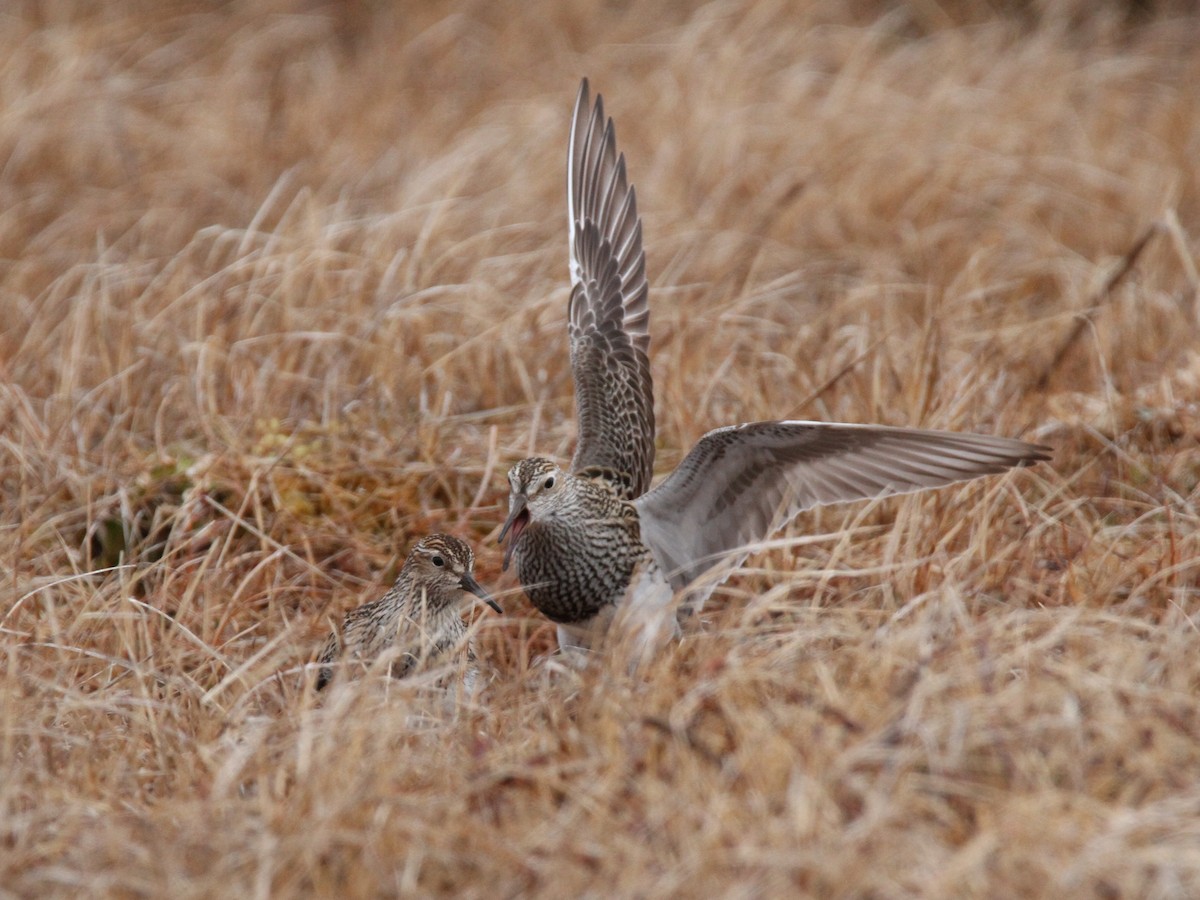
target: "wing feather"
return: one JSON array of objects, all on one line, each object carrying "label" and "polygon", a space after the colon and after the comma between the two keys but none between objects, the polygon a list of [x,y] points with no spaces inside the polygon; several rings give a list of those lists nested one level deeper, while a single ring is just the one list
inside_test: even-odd
[{"label": "wing feather", "polygon": [[[748,551],[743,548],[763,540],[805,508],[922,490],[999,472],[1048,458],[1048,448],[1002,437],[879,426],[792,421],[750,423],[718,429],[705,434],[672,474],[653,490],[633,501],[640,515],[642,536],[676,591],[687,586],[716,564],[742,561]],[[691,599],[700,603],[716,583],[698,589]]]},{"label": "wing feather", "polygon": [[649,366],[649,305],[641,227],[634,188],[628,184],[624,156],[617,153],[614,125],[604,114],[602,98],[590,103],[587,79],[582,82],[575,109],[569,142],[568,177],[569,252],[572,289],[568,312],[571,359],[580,436],[570,470],[601,469],[612,473],[634,497],[646,492],[652,476],[654,453],[653,389]]}]

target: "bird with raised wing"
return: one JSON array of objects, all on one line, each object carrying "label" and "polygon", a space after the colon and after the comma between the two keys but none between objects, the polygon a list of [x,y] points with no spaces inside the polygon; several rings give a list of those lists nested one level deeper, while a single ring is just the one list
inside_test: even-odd
[{"label": "bird with raised wing", "polygon": [[476,595],[498,613],[502,609],[473,576],[474,554],[465,542],[447,534],[432,534],[420,540],[411,550],[393,587],[382,597],[346,613],[342,629],[331,634],[321,655],[316,688],[321,691],[332,679],[337,661],[363,669],[385,652],[394,649],[395,657],[390,666],[390,674],[399,679],[421,668],[446,662],[465,651],[464,687],[472,693],[477,675],[474,650],[459,611],[464,592]]},{"label": "bird with raised wing", "polygon": [[655,443],[652,381],[649,366],[648,287],[636,197],[599,95],[592,104],[586,78],[579,89],[569,139],[567,180],[571,290],[567,320],[579,429],[577,448],[567,469],[541,456],[520,460],[509,472],[509,513],[498,540],[508,539],[503,568],[515,561],[518,578],[534,606],[558,625],[559,645],[589,646],[618,614],[658,625],[680,591],[696,610],[720,580],[741,562],[752,547],[808,508],[945,486],[1049,458],[1048,448],[1004,437],[870,425],[793,421],[756,422],[719,428],[704,435],[672,473],[651,490]]}]

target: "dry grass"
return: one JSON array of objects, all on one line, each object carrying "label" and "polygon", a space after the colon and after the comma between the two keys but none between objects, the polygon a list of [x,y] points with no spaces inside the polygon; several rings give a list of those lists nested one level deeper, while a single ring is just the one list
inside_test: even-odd
[{"label": "dry grass", "polygon": [[[236,896],[804,894],[823,897],[1200,896],[1200,515],[1200,353],[1197,349],[1197,260],[1200,235],[1200,23],[1182,7],[1027,3],[996,18],[981,1],[846,4],[731,0],[705,6],[519,2],[235,4],[49,1],[7,8],[0,21],[0,566],[0,895]],[[335,617],[380,592],[416,536],[443,527],[477,543],[482,583],[512,589],[492,539],[502,514],[504,468],[532,448],[566,457],[574,440],[564,330],[566,264],[562,165],[570,105],[582,73],[605,95],[645,211],[662,472],[710,426],[787,414],[1018,434],[1056,446],[1052,465],[933,494],[807,515],[723,588],[704,625],[635,678],[604,660],[579,673],[546,659],[551,631],[513,591],[505,618],[478,616],[480,650],[491,680],[485,699],[448,717],[416,685],[363,682],[314,698],[302,672]],[[1146,229],[1158,225],[1127,275],[1106,286]]]}]

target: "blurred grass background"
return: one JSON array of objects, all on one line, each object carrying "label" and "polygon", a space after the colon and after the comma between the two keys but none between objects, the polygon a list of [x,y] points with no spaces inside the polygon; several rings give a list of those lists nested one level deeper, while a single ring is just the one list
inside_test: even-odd
[{"label": "blurred grass background", "polygon": [[[17,2],[0,14],[0,629],[0,892],[16,896],[407,895],[1193,896],[1200,893],[1200,728],[1196,721],[1200,358],[1196,349],[1200,189],[1200,20],[1190,3],[778,2],[123,3]],[[573,96],[584,74],[604,96],[644,212],[661,474],[709,427],[791,416],[1000,432],[1054,445],[1053,463],[976,485],[807,515],[723,588],[701,628],[636,677],[602,660],[577,673],[548,658],[552,633],[498,568],[505,468],[531,450],[568,457],[574,437],[566,338],[565,145]],[[474,541],[480,581],[505,591],[506,617],[473,616],[489,689],[448,717],[421,685],[362,683],[314,699],[303,668],[344,610],[381,594],[413,540],[438,528]]]}]

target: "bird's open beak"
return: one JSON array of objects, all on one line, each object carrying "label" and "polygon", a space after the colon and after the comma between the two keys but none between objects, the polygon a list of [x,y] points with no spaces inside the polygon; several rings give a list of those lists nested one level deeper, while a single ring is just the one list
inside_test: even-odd
[{"label": "bird's open beak", "polygon": [[460,581],[460,585],[464,591],[468,591],[481,599],[497,613],[503,612],[501,607],[481,585],[469,574],[464,574]]},{"label": "bird's open beak", "polygon": [[512,500],[511,509],[498,538],[498,543],[503,543],[506,536],[511,528],[512,534],[504,555],[502,570],[506,571],[509,566],[514,546],[517,540],[529,521],[530,517],[527,507],[528,499],[524,494],[518,494]]}]

